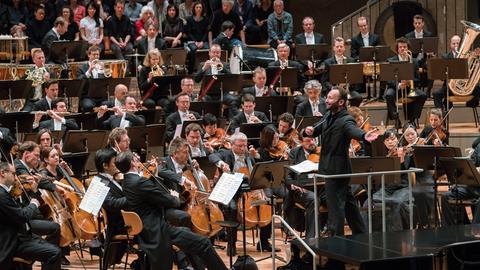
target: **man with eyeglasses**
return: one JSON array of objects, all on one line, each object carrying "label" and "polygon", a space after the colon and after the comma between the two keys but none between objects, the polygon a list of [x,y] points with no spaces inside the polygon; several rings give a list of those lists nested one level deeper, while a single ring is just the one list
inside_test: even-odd
[{"label": "man with eyeglasses", "polygon": [[171,114],[167,117],[165,121],[166,125],[166,141],[169,142],[174,138],[175,132],[177,125],[183,124],[184,121],[195,120],[200,119],[200,115],[196,112],[191,111],[189,110],[190,106],[190,98],[187,92],[180,92],[176,97],[176,105],[178,109],[177,111]]}]

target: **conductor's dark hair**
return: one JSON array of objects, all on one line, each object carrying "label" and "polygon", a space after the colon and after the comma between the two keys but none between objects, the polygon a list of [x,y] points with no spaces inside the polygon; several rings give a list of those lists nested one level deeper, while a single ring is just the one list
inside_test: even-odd
[{"label": "conductor's dark hair", "polygon": [[131,166],[131,162],[134,158],[134,156],[132,152],[130,151],[125,151],[127,152],[122,152],[117,155],[115,162],[115,164],[117,168],[120,172],[124,174],[128,172],[130,170]]},{"label": "conductor's dark hair", "polygon": [[115,158],[116,154],[116,152],[111,148],[104,148],[106,149],[101,149],[96,152],[95,157],[95,164],[96,168],[99,173],[103,173],[104,172],[104,168],[103,166],[104,164],[108,164],[111,162],[112,158]]}]

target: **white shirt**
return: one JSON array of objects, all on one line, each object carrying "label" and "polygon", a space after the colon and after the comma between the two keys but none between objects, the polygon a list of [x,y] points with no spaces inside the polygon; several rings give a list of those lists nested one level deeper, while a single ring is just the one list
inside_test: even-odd
[{"label": "white shirt", "polygon": [[418,31],[414,30],[415,36],[415,38],[419,39],[417,38],[423,38],[423,33],[424,35],[423,30],[420,32],[416,32]]},{"label": "white shirt", "polygon": [[130,127],[130,121],[129,121],[125,119],[126,117],[126,113],[124,113],[121,119],[120,126],[118,127],[123,128],[125,128]]},{"label": "white shirt", "polygon": [[305,33],[307,32],[303,33],[305,34],[306,44],[311,45],[315,44],[314,34],[313,32],[309,33]]},{"label": "white shirt", "polygon": [[402,56],[400,55],[398,55],[399,61],[409,61],[409,59],[407,58],[402,58]]},{"label": "white shirt", "polygon": [[88,42],[94,39],[99,39],[100,35],[100,28],[104,28],[102,19],[99,19],[99,26],[96,26],[96,23],[94,19],[88,16],[87,16],[80,20],[80,27],[78,28],[82,29],[83,28],[85,32],[85,36]]},{"label": "white shirt", "polygon": [[361,34],[364,45],[365,46],[369,46],[369,33],[365,34],[366,35],[362,34]]},{"label": "white shirt", "polygon": [[[87,70],[87,72],[85,74],[87,78],[92,78],[97,79],[99,76],[99,74],[103,74],[104,72],[104,70],[102,69],[98,69],[96,64],[96,66],[90,71]],[[89,62],[89,66],[91,63],[92,62]]]},{"label": "white shirt", "polygon": [[262,97],[265,93],[266,92],[265,89],[266,91],[265,87],[261,88],[258,88],[257,85],[254,86],[255,90],[255,96],[258,97]]},{"label": "white shirt", "polygon": [[66,122],[65,118],[62,118],[62,120],[53,119],[54,125],[54,131],[61,131],[62,124],[65,124]]},{"label": "white shirt", "polygon": [[247,122],[248,123],[252,123],[251,119],[250,121],[250,116],[253,116],[254,114],[254,112],[253,112],[250,114],[248,114],[244,112]]},{"label": "white shirt", "polygon": [[180,111],[178,111],[179,114],[181,119],[182,125],[184,121],[187,120],[187,121],[190,120],[187,116],[189,113],[188,111],[184,112]]},{"label": "white shirt", "polygon": [[[185,167],[181,165],[176,162],[175,159],[171,158],[171,159],[173,163],[175,168],[175,172],[178,174],[182,174],[183,172],[183,168]],[[179,183],[181,185],[183,185],[186,179],[183,175]]]},{"label": "white shirt", "polygon": [[310,99],[309,98],[309,102],[310,104],[312,109],[312,113],[314,114],[319,111],[318,104],[319,106],[319,100],[315,101],[314,101]]},{"label": "white shirt", "polygon": [[118,108],[122,107],[122,105],[121,101],[119,101],[116,97],[114,100],[114,106],[116,107],[120,107]]},{"label": "white shirt", "polygon": [[147,37],[147,41],[148,47],[147,45],[148,51],[152,51],[150,50],[155,49],[155,42],[156,38],[153,38]]},{"label": "white shirt", "polygon": [[344,61],[344,60],[343,56],[339,57],[336,55],[335,56],[336,62],[339,64],[345,64]]}]

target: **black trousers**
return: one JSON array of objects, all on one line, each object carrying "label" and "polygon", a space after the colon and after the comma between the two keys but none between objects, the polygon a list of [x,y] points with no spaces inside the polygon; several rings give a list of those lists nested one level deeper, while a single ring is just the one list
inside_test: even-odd
[{"label": "black trousers", "polygon": [[58,246],[60,239],[60,228],[59,224],[56,223],[51,221],[39,219],[35,219],[30,221],[31,229],[32,233],[33,233],[40,236],[46,236],[46,241],[56,246]]},{"label": "black trousers", "polygon": [[60,249],[56,246],[46,241],[39,237],[34,235],[32,239],[20,241],[14,256],[30,260],[42,262],[42,270],[57,270],[61,269],[61,253]]},{"label": "black trousers", "polygon": [[[427,98],[426,94],[420,90],[415,90],[416,96],[411,98],[412,101],[404,105],[404,113],[408,113],[404,117],[410,122],[414,122],[414,120],[419,118],[421,114],[424,104]],[[385,99],[387,104],[388,115],[389,119],[395,119],[397,115],[396,114],[396,96],[397,94],[395,89],[391,88],[387,88],[385,95]],[[401,91],[398,97],[402,97]]]},{"label": "black trousers", "polygon": [[344,220],[346,219],[353,233],[362,233],[366,232],[366,228],[360,213],[356,200],[351,192],[349,184],[350,179],[337,179],[331,180],[327,179],[325,182],[325,189],[328,212],[327,229],[335,235],[344,235]]}]

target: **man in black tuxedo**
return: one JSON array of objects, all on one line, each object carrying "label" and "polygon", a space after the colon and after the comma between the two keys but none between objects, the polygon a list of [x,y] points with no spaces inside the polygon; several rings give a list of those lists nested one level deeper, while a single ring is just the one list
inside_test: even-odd
[{"label": "man in black tuxedo", "polygon": [[253,95],[247,94],[242,97],[242,105],[241,103],[242,110],[231,120],[230,129],[231,132],[234,132],[236,128],[240,128],[241,124],[248,123],[256,123],[269,122],[269,120],[264,113],[259,111],[255,111],[255,98]]},{"label": "man in black tuxedo", "polygon": [[114,98],[103,102],[102,105],[106,105],[109,108],[118,107],[122,107],[122,102],[121,102],[124,96],[128,94],[128,88],[126,85],[122,84],[119,84],[115,86],[114,93]]},{"label": "man in black tuxedo", "polygon": [[[412,62],[414,65],[414,78],[413,83],[415,95],[416,96],[408,98],[412,100],[408,103],[404,104],[404,108],[408,114],[404,117],[411,123],[414,123],[416,118],[419,118],[424,104],[427,98],[426,94],[422,91],[414,87],[418,86],[419,80],[419,75],[417,71],[419,67],[418,61],[414,58],[412,58],[406,53],[409,49],[409,43],[407,39],[403,38],[396,39],[396,47],[397,55],[392,57],[387,60],[389,62]],[[403,97],[412,91],[411,86],[412,82],[403,80],[398,85],[398,90],[396,82],[392,81],[387,83],[387,89],[385,94],[385,98],[387,105],[388,115],[389,119],[396,120],[396,127],[401,127],[399,116],[396,110],[396,99],[397,91],[400,91],[399,97]]]},{"label": "man in black tuxedo", "polygon": [[[97,45],[93,45],[88,48],[87,52],[88,58],[88,62],[82,65],[77,71],[77,79],[94,79],[105,78],[104,73],[104,62],[99,61],[100,55],[100,49]],[[87,83],[81,95],[80,106],[83,112],[91,112],[95,106],[99,106],[107,99],[103,97],[97,98],[89,97],[88,95],[89,87]]]},{"label": "man in black tuxedo", "polygon": [[[38,236],[32,233],[30,221],[37,211],[40,204],[37,199],[32,198],[27,206],[23,207],[18,204],[10,194],[10,190],[13,188],[15,181],[15,168],[11,165],[5,162],[0,162],[0,218],[2,221],[0,224],[0,237],[1,241],[0,250],[0,269],[11,269],[12,265],[12,258],[15,256],[29,260],[38,261],[42,261],[42,270],[57,270],[61,269],[60,261],[61,253],[59,248],[49,243]],[[33,190],[37,190],[37,183],[33,182],[31,186]]]},{"label": "man in black tuxedo", "polygon": [[[51,56],[51,48],[54,41],[59,41],[61,35],[65,34],[66,31],[68,26],[66,21],[65,21],[63,17],[57,17],[54,23],[54,27],[49,31],[45,35],[42,40],[42,49],[45,53],[47,57],[48,62],[53,62],[50,56]],[[63,63],[65,59],[59,59],[59,63]]]},{"label": "man in black tuxedo", "polygon": [[[158,48],[156,49],[162,50],[166,49],[166,46],[164,41],[159,34],[159,24],[156,22],[147,22],[146,26],[145,24],[145,29],[147,29],[147,36],[144,37],[139,40],[138,41],[136,45],[137,49],[137,53],[145,55],[153,49]],[[139,60],[143,62],[143,59]]]},{"label": "man in black tuxedo", "polygon": [[375,46],[379,45],[380,41],[379,36],[373,33],[369,33],[369,28],[367,18],[362,16],[358,18],[357,23],[360,33],[351,39],[351,57],[358,61],[359,60],[360,48],[370,46]]},{"label": "man in black tuxedo", "polygon": [[424,29],[425,22],[424,21],[424,17],[418,14],[413,17],[413,22],[414,30],[405,34],[406,39],[407,38],[416,38],[433,37],[432,33]]},{"label": "man in black tuxedo", "polygon": [[249,87],[243,88],[240,93],[239,98],[240,100],[245,94],[249,94],[252,95],[256,97],[271,96],[276,96],[277,94],[275,90],[273,89],[270,91],[268,87],[266,85],[267,76],[266,71],[263,67],[256,67],[253,71],[252,79],[254,83],[254,85]]},{"label": "man in black tuxedo", "polygon": [[[293,68],[297,68],[297,73],[298,89],[303,89],[304,84],[306,80],[304,75],[305,67],[302,63],[292,60],[289,60],[290,48],[287,44],[282,43],[277,46],[277,50],[278,60],[269,63],[267,68],[280,68],[283,64],[283,67]],[[295,101],[297,104],[303,101],[303,96],[302,98],[303,93],[297,90],[292,93],[295,97]],[[269,87],[275,87],[270,85]],[[287,84],[283,86],[288,86]]]},{"label": "man in black tuxedo", "polygon": [[295,117],[312,116],[323,116],[326,112],[326,106],[325,101],[320,95],[321,90],[323,86],[316,80],[309,80],[305,85],[305,91],[308,95],[308,99],[301,103],[297,105],[295,115]]},{"label": "man in black tuxedo", "polygon": [[[352,58],[344,55],[345,49],[345,40],[341,37],[337,37],[334,41],[334,55],[323,62],[323,64],[325,67],[325,71],[322,76],[321,80],[322,86],[323,91],[322,96],[326,96],[326,93],[328,93],[332,87],[332,84],[330,82],[330,65],[352,63],[356,61]],[[362,101],[362,96],[358,92],[352,89],[355,89],[354,85],[350,85],[349,100],[352,106],[359,106]]]},{"label": "man in black tuxedo", "polygon": [[53,110],[46,111],[51,119],[46,120],[39,122],[42,115],[36,113],[33,125],[33,129],[35,130],[48,129],[52,131],[59,131],[78,130],[80,129],[78,125],[74,119],[66,119],[65,115],[67,112],[67,102],[65,98],[57,98],[52,101],[52,106]]},{"label": "man in black tuxedo", "polygon": [[58,97],[59,88],[59,84],[58,80],[52,79],[50,80],[45,82],[42,86],[45,92],[45,97],[41,98],[39,101],[35,102],[33,107],[33,111],[43,111],[45,112],[49,110],[52,110],[52,103],[54,99]]},{"label": "man in black tuxedo", "polygon": [[177,125],[183,124],[183,121],[188,120],[195,120],[200,119],[200,115],[196,112],[191,111],[189,110],[190,104],[190,97],[186,92],[182,92],[177,95],[175,100],[176,104],[178,110],[167,117],[165,121],[166,126],[165,139],[168,142],[174,138],[175,132]]},{"label": "man in black tuxedo", "polygon": [[215,151],[208,141],[203,143],[202,140],[202,135],[204,131],[200,125],[196,123],[192,123],[185,127],[185,137],[187,141],[190,155],[192,158],[199,157],[205,157],[209,155]]},{"label": "man in black tuxedo", "polygon": [[138,175],[136,162],[132,153],[128,151],[118,154],[115,165],[124,175],[122,186],[127,202],[131,209],[139,215],[143,223],[143,230],[138,236],[138,241],[140,248],[146,252],[151,270],[162,268],[163,269],[171,269],[173,260],[172,245],[175,245],[187,253],[196,255],[201,258],[207,269],[227,270],[225,265],[214,249],[208,238],[196,234],[184,227],[174,227],[165,221],[165,210],[172,208],[180,208],[180,198],[171,195],[165,186],[161,184],[144,178]]},{"label": "man in black tuxedo", "polygon": [[[348,93],[342,88],[333,88],[328,94],[326,99],[327,109],[329,110],[321,121],[314,126],[310,126],[305,129],[305,133],[309,136],[322,136],[322,150],[320,154],[319,173],[328,175],[339,174],[347,174],[351,173],[351,165],[348,152],[351,139],[364,140],[371,142],[377,138],[378,134],[373,130],[366,133],[357,126],[355,121],[351,115],[346,111],[346,105],[348,97]],[[328,210],[327,228],[326,231],[322,232],[322,236],[344,235],[344,230],[345,216],[349,217],[349,225],[353,233],[362,233],[366,232],[365,225],[359,211],[357,203],[350,190],[349,182],[350,178],[338,179],[325,179],[325,191]],[[330,260],[327,263],[328,269],[340,269],[344,267],[342,262]]]},{"label": "man in black tuxedo", "polygon": [[96,123],[99,128],[109,130],[119,127],[123,128],[137,126],[145,126],[145,119],[143,115],[136,115],[135,113],[137,110],[137,103],[135,97],[129,94],[122,97],[121,103],[121,107],[113,107],[114,114],[107,119],[107,115],[105,114],[108,109],[106,105],[102,105],[99,110],[97,114]]},{"label": "man in black tuxedo", "polygon": [[297,34],[295,37],[295,44],[318,44],[325,43],[324,37],[322,33],[314,32],[315,23],[313,18],[308,16],[303,18],[302,22],[302,26],[304,31],[304,33]]}]

